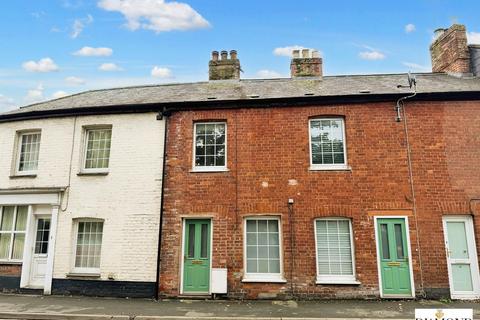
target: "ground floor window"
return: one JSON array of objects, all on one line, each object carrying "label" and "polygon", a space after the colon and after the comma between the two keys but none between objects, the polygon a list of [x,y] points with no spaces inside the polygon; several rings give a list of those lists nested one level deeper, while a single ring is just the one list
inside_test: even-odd
[{"label": "ground floor window", "polygon": [[75,258],[75,272],[84,272],[88,273],[99,272],[100,266],[101,251],[103,231],[103,221],[93,220],[81,220],[76,222],[77,228],[77,236]]},{"label": "ground floor window", "polygon": [[278,217],[252,217],[245,219],[245,275],[244,280],[259,281],[279,281],[283,280],[282,273],[282,269],[280,227],[280,221]]},{"label": "ground floor window", "polygon": [[0,261],[21,261],[23,257],[28,211],[28,206],[4,206],[0,208]]},{"label": "ground floor window", "polygon": [[316,248],[317,262],[317,282],[322,283],[330,283],[355,282],[355,274],[353,242],[351,222],[349,219],[339,218],[323,218],[315,221]]}]

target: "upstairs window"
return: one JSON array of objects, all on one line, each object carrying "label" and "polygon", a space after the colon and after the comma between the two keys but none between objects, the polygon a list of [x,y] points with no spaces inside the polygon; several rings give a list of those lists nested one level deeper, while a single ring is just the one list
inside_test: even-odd
[{"label": "upstairs window", "polygon": [[321,118],[310,120],[310,148],[311,170],[337,170],[347,169],[347,162],[345,142],[344,118]]},{"label": "upstairs window", "polygon": [[194,140],[194,170],[203,171],[222,171],[226,170],[226,123],[222,122],[210,122],[206,123],[195,123],[194,130],[195,135]]},{"label": "upstairs window", "polygon": [[21,175],[25,175],[37,173],[39,156],[41,133],[38,131],[35,132],[29,132],[19,133],[18,138],[18,152],[16,170],[16,174]]},{"label": "upstairs window", "polygon": [[111,145],[112,129],[110,126],[105,128],[87,128],[85,131],[85,139],[86,143],[85,148],[85,155],[83,171],[87,172],[107,172],[109,167],[110,153]]},{"label": "upstairs window", "polygon": [[28,206],[5,206],[0,208],[0,261],[22,261],[23,256],[28,210]]}]

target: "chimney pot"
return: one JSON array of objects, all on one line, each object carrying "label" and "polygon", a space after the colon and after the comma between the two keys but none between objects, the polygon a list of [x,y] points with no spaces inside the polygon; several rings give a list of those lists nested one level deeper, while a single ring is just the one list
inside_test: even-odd
[{"label": "chimney pot", "polygon": [[226,50],[222,50],[221,53],[221,60],[227,60],[228,56],[228,52]]},{"label": "chimney pot", "polygon": [[240,70],[241,72],[240,62],[238,59],[236,50],[230,50],[230,60],[228,57],[228,53],[225,49],[220,52],[220,61],[218,58],[218,51],[212,51],[212,59],[209,63],[209,80],[225,80],[240,79]]},{"label": "chimney pot", "polygon": [[322,77],[323,73],[322,66],[322,58],[317,50],[310,51],[310,49],[301,49],[302,57],[300,57],[300,50],[293,50],[293,57],[290,64],[291,76],[292,78],[305,77]]}]

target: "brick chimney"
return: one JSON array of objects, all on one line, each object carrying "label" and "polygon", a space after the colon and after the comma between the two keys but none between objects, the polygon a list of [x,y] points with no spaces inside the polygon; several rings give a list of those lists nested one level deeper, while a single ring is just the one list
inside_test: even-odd
[{"label": "brick chimney", "polygon": [[291,76],[292,78],[305,77],[322,77],[323,73],[322,68],[322,58],[317,50],[303,49],[301,50],[293,50],[292,54],[292,58],[290,66]]},{"label": "brick chimney", "polygon": [[462,74],[471,72],[470,63],[470,55],[467,42],[466,29],[464,25],[456,24],[447,29],[437,29],[435,32],[435,41],[431,44],[430,49],[432,64],[432,72],[443,72],[458,73]]},{"label": "brick chimney", "polygon": [[227,51],[221,51],[219,60],[219,51],[212,51],[212,57],[209,63],[209,80],[221,80],[240,79],[240,70],[241,72],[240,62],[237,56],[237,52],[234,50],[230,50],[230,58]]}]

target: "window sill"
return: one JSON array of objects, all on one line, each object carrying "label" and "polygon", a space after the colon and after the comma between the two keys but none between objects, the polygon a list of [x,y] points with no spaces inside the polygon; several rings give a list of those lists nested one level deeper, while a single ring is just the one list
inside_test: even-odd
[{"label": "window sill", "polygon": [[101,171],[97,172],[79,172],[78,171],[77,176],[105,176],[109,174],[109,172],[107,171]]},{"label": "window sill", "polygon": [[352,169],[351,167],[347,165],[343,166],[319,166],[311,165],[309,168],[310,171],[352,171]]},{"label": "window sill", "polygon": [[0,259],[0,265],[20,265],[20,266],[22,265],[22,261],[1,261]]},{"label": "window sill", "polygon": [[282,277],[262,278],[253,278],[245,277],[242,279],[242,283],[287,283],[287,280]]},{"label": "window sill", "polygon": [[70,272],[72,273],[67,273],[66,276],[68,278],[88,278],[93,279],[93,278],[97,279],[101,277],[100,273],[80,273]]},{"label": "window sill", "polygon": [[318,285],[359,285],[362,283],[357,280],[340,280],[342,279],[336,280],[332,279],[330,280],[322,279],[324,280],[318,279],[316,281],[317,286]]},{"label": "window sill", "polygon": [[190,173],[210,173],[223,172],[227,172],[231,171],[227,168],[222,167],[220,168],[192,168],[190,171]]},{"label": "window sill", "polygon": [[28,179],[36,178],[37,176],[37,174],[17,174],[13,175],[8,176],[10,177],[8,178],[13,179],[30,178]]}]

